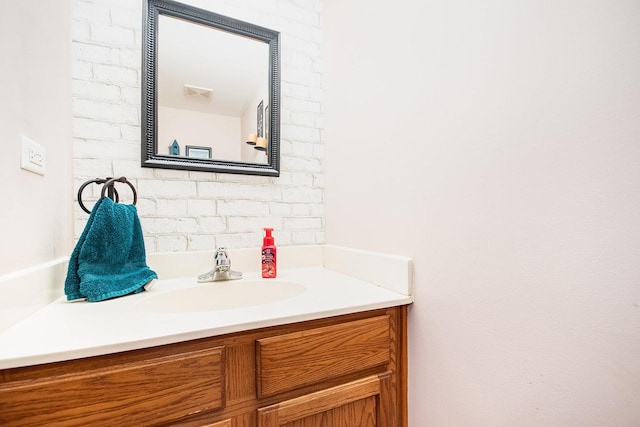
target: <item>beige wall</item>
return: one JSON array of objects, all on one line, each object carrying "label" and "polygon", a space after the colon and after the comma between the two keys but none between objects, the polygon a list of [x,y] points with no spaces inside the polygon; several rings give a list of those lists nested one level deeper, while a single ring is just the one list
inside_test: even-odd
[{"label": "beige wall", "polygon": [[[72,248],[71,130],[70,27],[70,0],[26,0],[3,2],[0,17],[0,55],[2,59],[0,70],[0,128],[2,141],[0,196],[2,202],[0,250],[0,275],[69,255]],[[42,176],[20,169],[21,134],[42,145],[46,148],[46,174]]]},{"label": "beige wall", "polygon": [[326,124],[326,238],[328,243],[409,255],[415,259],[415,302],[409,317],[410,372],[410,426],[640,426],[640,74],[640,3],[634,1],[539,2],[535,1],[371,2],[355,0],[325,2]]},{"label": "beige wall", "polygon": [[239,161],[241,157],[241,122],[240,118],[169,107],[162,107],[158,106],[158,149],[160,154],[169,154],[169,148],[173,141],[177,140],[180,146],[180,152],[182,156],[186,156],[186,145],[212,147],[213,158],[217,159]]}]

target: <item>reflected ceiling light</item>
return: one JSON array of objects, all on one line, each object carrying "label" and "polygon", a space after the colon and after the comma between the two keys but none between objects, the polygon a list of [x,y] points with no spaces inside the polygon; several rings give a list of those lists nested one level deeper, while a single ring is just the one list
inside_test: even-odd
[{"label": "reflected ceiling light", "polygon": [[206,88],[185,84],[184,87],[184,92],[186,96],[193,97],[200,97],[210,99],[212,95],[212,89]]}]

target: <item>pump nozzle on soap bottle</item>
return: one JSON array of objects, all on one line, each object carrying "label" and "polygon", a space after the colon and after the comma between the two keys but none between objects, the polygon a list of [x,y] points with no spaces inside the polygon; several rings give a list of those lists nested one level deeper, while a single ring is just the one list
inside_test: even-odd
[{"label": "pump nozzle on soap bottle", "polygon": [[262,278],[276,278],[277,274],[276,248],[272,234],[273,228],[264,228],[265,236],[263,240],[262,253]]}]

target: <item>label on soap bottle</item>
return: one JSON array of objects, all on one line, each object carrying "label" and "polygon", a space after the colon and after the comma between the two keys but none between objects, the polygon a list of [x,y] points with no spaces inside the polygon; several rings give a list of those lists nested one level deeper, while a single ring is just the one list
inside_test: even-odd
[{"label": "label on soap bottle", "polygon": [[276,278],[276,255],[275,248],[265,248],[262,252],[262,278]]}]

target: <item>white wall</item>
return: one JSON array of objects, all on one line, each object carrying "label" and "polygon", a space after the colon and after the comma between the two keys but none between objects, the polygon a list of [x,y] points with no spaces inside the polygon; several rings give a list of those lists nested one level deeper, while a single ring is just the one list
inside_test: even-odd
[{"label": "white wall", "polygon": [[329,243],[408,255],[415,259],[415,302],[409,313],[409,426],[640,426],[640,77],[640,3],[636,1],[464,1],[325,1],[326,125],[327,223],[326,236]]},{"label": "white wall", "polygon": [[[140,101],[142,1],[102,0],[97,1],[73,0],[73,86],[74,188],[97,176],[127,176],[139,190],[138,208],[148,252],[208,250],[220,245],[232,248],[255,247],[262,243],[263,227],[273,227],[277,244],[314,244],[324,242],[324,174],[323,170],[324,142],[321,137],[323,112],[321,91],[322,71],[321,51],[322,35],[321,23],[322,3],[315,1],[304,2],[251,0],[246,2],[202,0],[186,2],[231,17],[273,29],[281,33],[281,175],[277,178],[140,168]],[[79,236],[89,216],[76,207],[75,236]]]},{"label": "white wall", "polygon": [[[16,2],[3,2],[0,17],[0,54],[2,61],[0,68],[0,122],[2,154],[0,158],[0,190],[2,230],[0,241],[0,275],[69,255],[72,248],[71,134],[70,109],[70,30],[71,0],[25,0]],[[43,177],[21,169],[21,139],[22,135],[44,146],[46,150],[46,172]]]}]

